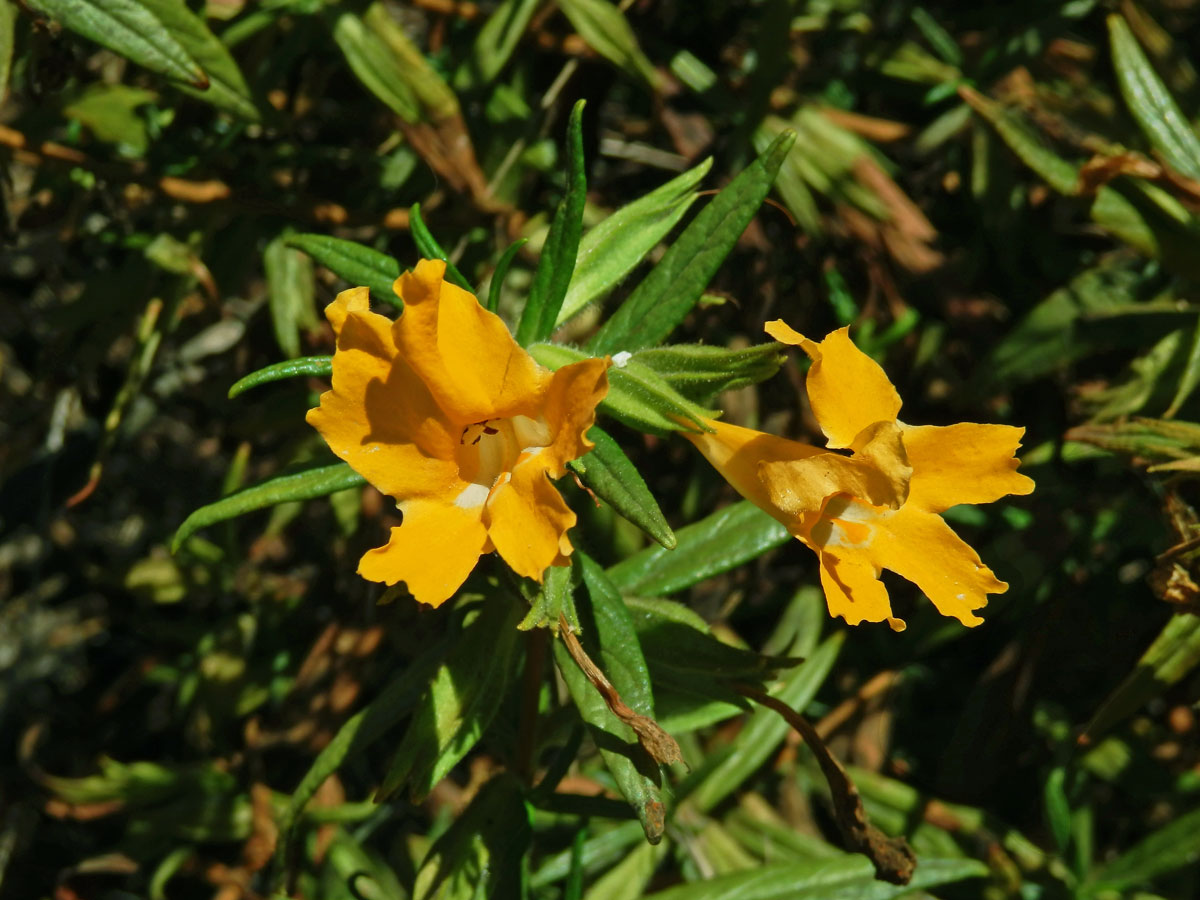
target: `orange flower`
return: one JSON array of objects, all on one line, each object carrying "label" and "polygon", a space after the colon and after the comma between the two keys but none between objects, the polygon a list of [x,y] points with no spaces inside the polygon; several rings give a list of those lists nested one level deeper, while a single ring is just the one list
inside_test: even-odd
[{"label": "orange flower", "polygon": [[607,393],[607,359],[587,359],[549,373],[516,344],[500,318],[482,308],[473,295],[444,280],[444,262],[424,260],[394,283],[405,309],[396,322],[369,311],[367,287],[344,291],[324,311],[337,337],[331,389],[306,416],[335,453],[381,491],[397,500],[404,518],[386,545],[366,552],[357,570],[365,578],[391,585],[403,580],[417,600],[437,607],[457,591],[483,553],[496,550],[516,573],[540,581],[548,565],[567,565],[572,546],[566,534],[577,520],[549,479],[563,476],[566,463],[593,448],[585,436],[595,419],[595,407]]},{"label": "orange flower", "polygon": [[[683,432],[741,494],[782,522],[792,535],[818,553],[822,583],[831,615],[843,617],[849,624],[886,621],[896,630],[904,629],[904,621],[893,617],[888,593],[879,577],[882,569],[893,571],[918,585],[940,612],[973,627],[983,621],[973,613],[987,604],[987,595],[1008,589],[938,514],[953,505],[987,503],[1009,494],[1029,494],[1035,485],[1018,471],[1014,455],[1025,429],[1009,426],[964,423],[946,427],[905,425],[897,420],[902,401],[882,369],[852,343],[844,327],[817,344],[778,320],[767,324],[766,331],[781,343],[800,346],[813,360],[806,382],[810,403],[831,449],[825,450],[732,425],[709,421],[714,433]],[[850,450],[849,457],[830,450]]]}]

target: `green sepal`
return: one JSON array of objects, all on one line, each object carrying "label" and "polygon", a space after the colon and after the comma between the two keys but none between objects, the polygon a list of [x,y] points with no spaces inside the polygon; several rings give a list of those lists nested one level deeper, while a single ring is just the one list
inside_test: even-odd
[{"label": "green sepal", "polygon": [[670,345],[640,350],[633,354],[632,360],[654,371],[685,397],[697,402],[704,402],[719,392],[758,383],[774,376],[786,358],[785,348],[778,343],[772,342],[737,350],[705,345]]},{"label": "green sepal", "polygon": [[549,566],[544,575],[544,580],[537,593],[532,599],[530,611],[518,625],[518,629],[526,631],[536,628],[548,628],[556,637],[560,628],[560,616],[576,633],[581,629],[574,603],[573,580],[573,566]]},{"label": "green sepal", "polygon": [[[720,413],[689,401],[653,370],[624,356],[608,369],[609,392],[599,405],[602,411],[632,428],[658,434],[666,434],[695,426],[693,430],[710,430],[703,420],[717,418]],[[590,358],[590,354],[558,344],[541,343],[529,346],[529,353],[540,363],[553,370],[568,364]]]}]

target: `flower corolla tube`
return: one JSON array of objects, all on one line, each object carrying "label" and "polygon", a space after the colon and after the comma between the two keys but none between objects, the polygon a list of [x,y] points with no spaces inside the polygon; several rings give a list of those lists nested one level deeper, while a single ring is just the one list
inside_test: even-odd
[{"label": "flower corolla tube", "polygon": [[852,343],[845,327],[814,343],[777,319],[765,328],[779,342],[800,347],[813,361],[807,377],[807,393],[815,416],[828,442],[824,449],[717,421],[707,421],[713,432],[682,432],[737,491],[781,522],[793,536],[816,553],[829,612],[851,624],[886,621],[897,631],[906,624],[893,615],[889,595],[879,576],[885,568],[915,583],[941,613],[972,627],[983,620],[974,613],[987,604],[987,595],[1008,589],[939,515],[954,505],[987,503],[1009,494],[1029,494],[1034,482],[1018,471],[1014,455],[1025,429],[1011,426],[964,423],[947,426],[913,426],[898,421],[901,399],[881,367]]}]

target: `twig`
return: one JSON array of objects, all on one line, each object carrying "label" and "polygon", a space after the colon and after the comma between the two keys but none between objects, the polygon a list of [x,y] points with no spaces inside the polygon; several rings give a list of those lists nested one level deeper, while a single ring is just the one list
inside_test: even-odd
[{"label": "twig", "polygon": [[682,760],[680,748],[676,741],[651,718],[637,713],[627,705],[599,667],[592,661],[576,637],[565,617],[560,614],[559,633],[569,653],[588,679],[597,689],[612,712],[635,732],[641,745],[658,764],[667,765]]},{"label": "twig", "polygon": [[853,852],[864,853],[874,865],[877,879],[900,885],[909,884],[916,866],[915,855],[903,837],[890,838],[868,821],[856,786],[809,722],[786,704],[755,687],[739,684],[734,688],[741,694],[778,713],[800,734],[815,756],[830,789],[834,810],[834,816],[846,847]]}]

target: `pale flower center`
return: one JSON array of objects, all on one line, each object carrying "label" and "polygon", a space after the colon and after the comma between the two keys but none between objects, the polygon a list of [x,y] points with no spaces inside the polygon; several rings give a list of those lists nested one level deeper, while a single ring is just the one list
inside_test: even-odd
[{"label": "pale flower center", "polygon": [[869,545],[873,537],[876,523],[893,511],[874,507],[848,495],[836,495],[827,502],[819,520],[810,530],[810,539],[814,545],[824,548],[859,548]]},{"label": "pale flower center", "polygon": [[470,510],[482,505],[495,487],[507,481],[515,467],[525,459],[535,455],[552,443],[552,434],[546,422],[540,416],[536,419],[521,414],[508,418],[488,420],[466,426],[461,435],[460,472],[468,484],[456,499],[456,505]]}]

